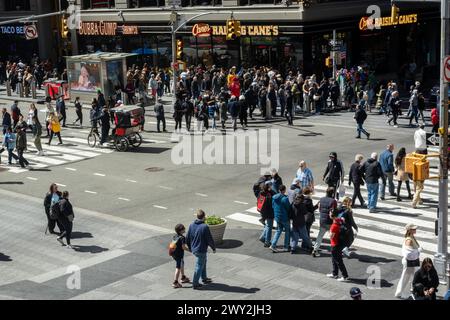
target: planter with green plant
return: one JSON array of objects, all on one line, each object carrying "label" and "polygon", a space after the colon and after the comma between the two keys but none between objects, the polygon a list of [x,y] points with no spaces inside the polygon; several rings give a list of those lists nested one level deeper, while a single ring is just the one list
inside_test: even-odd
[{"label": "planter with green plant", "polygon": [[225,230],[227,223],[226,219],[217,216],[211,215],[213,216],[208,216],[204,222],[208,225],[212,235],[215,244],[220,244],[223,242],[223,238]]}]

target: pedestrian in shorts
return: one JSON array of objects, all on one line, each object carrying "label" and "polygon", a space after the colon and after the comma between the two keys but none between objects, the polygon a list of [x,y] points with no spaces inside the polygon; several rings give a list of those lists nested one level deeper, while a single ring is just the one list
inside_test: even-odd
[{"label": "pedestrian in shorts", "polygon": [[189,251],[189,250],[186,244],[186,240],[184,235],[186,231],[184,224],[177,224],[175,227],[176,236],[175,234],[172,241],[171,250],[173,249],[172,256],[176,263],[176,267],[174,279],[173,285],[172,283],[173,288],[183,288],[179,281],[181,273],[181,283],[189,283],[190,279],[185,276],[184,269],[184,251]]}]

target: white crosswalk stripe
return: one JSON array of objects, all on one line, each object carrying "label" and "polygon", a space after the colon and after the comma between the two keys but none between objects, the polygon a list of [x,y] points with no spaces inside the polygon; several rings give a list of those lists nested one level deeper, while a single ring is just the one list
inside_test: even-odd
[{"label": "white crosswalk stripe", "polygon": [[[87,143],[87,134],[77,130],[70,130],[70,129],[62,133],[63,145],[49,145],[43,143],[48,140],[42,139],[45,156],[36,156],[37,151],[32,141],[33,141],[32,137],[28,134],[28,152],[24,153],[24,157],[28,160],[33,169],[44,169],[53,166],[58,166],[71,163],[89,159],[114,152],[113,148],[91,148]],[[19,173],[26,172],[29,170],[21,168],[18,164],[15,166],[7,166],[7,153],[5,153],[0,167],[9,170],[10,173]]]},{"label": "white crosswalk stripe", "polygon": [[[358,236],[352,246],[359,252],[373,252],[401,257],[401,246],[405,230],[404,227],[407,223],[412,223],[418,226],[417,238],[423,250],[422,257],[432,257],[437,248],[437,237],[435,234],[435,222],[437,218],[436,208],[437,206],[438,188],[428,180],[425,183],[425,188],[421,196],[424,201],[424,205],[420,205],[417,209],[411,208],[411,201],[404,197],[402,202],[397,202],[395,197],[386,196],[386,201],[378,201],[376,213],[370,213],[369,210],[357,207],[353,209],[355,221],[359,228]],[[255,206],[243,212],[237,212],[225,217],[229,219],[263,227],[259,221],[260,217]],[[327,186],[320,185],[315,187],[315,192],[312,198],[315,204],[323,195],[324,197]],[[311,229],[312,233],[311,237],[316,238],[318,230],[318,212],[316,212],[316,220]],[[346,195],[351,195],[353,192],[353,188],[346,185]],[[364,199],[367,199],[367,192],[364,186],[361,190]],[[402,193],[406,197],[406,191],[403,185]],[[433,200],[437,203],[429,203],[428,200]],[[412,181],[411,188],[413,188]]]}]

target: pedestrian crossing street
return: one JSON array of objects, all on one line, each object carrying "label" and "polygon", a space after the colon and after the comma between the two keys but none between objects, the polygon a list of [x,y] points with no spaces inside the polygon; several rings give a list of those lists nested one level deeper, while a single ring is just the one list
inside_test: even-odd
[{"label": "pedestrian crossing street", "polygon": [[[359,231],[355,241],[352,246],[359,253],[376,252],[382,254],[387,254],[399,257],[401,254],[401,248],[405,231],[404,227],[408,223],[412,223],[418,226],[417,235],[417,239],[423,250],[421,257],[432,257],[437,249],[437,237],[435,234],[435,222],[437,218],[438,196],[438,190],[437,181],[425,181],[425,188],[421,195],[423,201],[423,205],[418,205],[417,209],[411,208],[411,201],[406,198],[407,194],[406,187],[402,185],[401,195],[403,196],[403,202],[397,202],[395,197],[390,197],[387,189],[385,201],[378,200],[376,213],[369,213],[368,209],[358,207],[360,201],[356,200],[357,207],[353,209],[355,222],[358,225]],[[237,212],[226,217],[228,219],[260,226],[262,230],[262,225],[259,221],[260,215],[254,206],[243,212]],[[313,202],[317,203],[319,199],[325,195],[326,185],[315,186],[315,192],[313,196]],[[319,218],[317,210],[316,212],[316,220],[311,229],[313,241],[317,235],[319,228]],[[345,181],[346,196],[351,196],[353,193],[353,188],[348,186],[348,181]],[[361,193],[367,202],[367,190],[362,186]],[[437,174],[437,169],[431,169],[433,175]],[[414,192],[412,183],[411,185],[412,192]]]},{"label": "pedestrian crossing street", "polygon": [[[27,138],[28,152],[24,152],[24,158],[29,161],[31,167],[36,170],[78,162],[114,152],[113,148],[91,148],[87,142],[87,137],[90,131],[82,130],[68,129],[63,131],[61,135],[62,137],[63,145],[57,145],[58,140],[55,136],[52,141],[52,145],[47,145],[48,139],[42,137],[41,141],[45,156],[37,156],[36,154],[37,150],[34,145],[32,136],[28,134]],[[11,173],[20,173],[27,172],[27,169],[22,169],[19,164],[15,165],[13,159],[13,166],[7,165],[7,152],[5,151],[2,155],[2,163],[0,164],[0,168],[6,169]]]}]

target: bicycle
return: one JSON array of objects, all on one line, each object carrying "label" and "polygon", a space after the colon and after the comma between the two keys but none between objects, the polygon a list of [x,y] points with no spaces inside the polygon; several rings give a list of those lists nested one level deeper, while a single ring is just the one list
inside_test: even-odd
[{"label": "bicycle", "polygon": [[89,133],[87,138],[88,144],[91,148],[94,148],[100,140],[100,135],[96,126],[92,126],[91,129],[90,133]]}]

